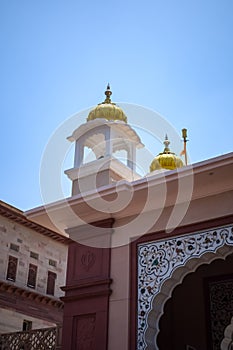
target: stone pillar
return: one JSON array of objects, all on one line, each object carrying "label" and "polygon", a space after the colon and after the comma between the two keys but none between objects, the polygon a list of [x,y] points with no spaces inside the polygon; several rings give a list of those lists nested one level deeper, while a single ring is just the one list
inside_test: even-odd
[{"label": "stone pillar", "polygon": [[[79,349],[92,350],[96,349],[107,350],[108,332],[109,296],[111,292],[110,286],[111,282],[110,275],[110,264],[111,250],[109,246],[111,238],[113,219],[95,223],[95,232],[99,228],[105,228],[105,238],[106,248],[98,248],[82,244],[76,241],[72,241],[69,246],[66,286],[61,289],[65,291],[65,295],[62,299],[64,303],[63,334],[62,341],[62,350],[77,350]],[[76,234],[83,236],[84,231],[87,238],[89,228],[91,237],[94,232],[89,225],[83,228],[83,231],[78,228],[71,228],[73,240]]]}]

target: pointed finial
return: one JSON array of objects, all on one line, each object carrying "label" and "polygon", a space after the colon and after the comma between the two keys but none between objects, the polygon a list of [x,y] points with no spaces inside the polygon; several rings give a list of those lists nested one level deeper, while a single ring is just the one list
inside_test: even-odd
[{"label": "pointed finial", "polygon": [[169,147],[168,147],[170,143],[170,141],[168,139],[167,133],[165,136],[164,146],[165,144],[164,153],[169,153],[170,151]]},{"label": "pointed finial", "polygon": [[112,91],[110,89],[110,85],[108,82],[107,88],[105,92],[106,98],[104,102],[105,103],[111,103],[111,99],[110,96],[112,95]]}]

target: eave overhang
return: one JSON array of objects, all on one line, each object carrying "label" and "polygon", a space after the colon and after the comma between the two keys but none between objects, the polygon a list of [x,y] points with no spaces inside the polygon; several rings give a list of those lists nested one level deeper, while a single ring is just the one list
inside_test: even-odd
[{"label": "eave overhang", "polygon": [[[81,226],[87,223],[91,223],[110,218],[114,218],[116,220],[134,216],[141,212],[143,198],[147,196],[148,190],[153,192],[153,198],[147,207],[148,211],[159,210],[162,204],[158,199],[161,193],[161,189],[166,185],[166,202],[163,204],[167,207],[177,205],[177,187],[182,186],[179,201],[181,203],[187,201],[187,193],[192,194],[189,200],[193,201],[200,198],[206,197],[233,190],[233,152],[228,154],[183,167],[175,170],[163,172],[148,176],[132,182],[122,181],[106,186],[97,189],[99,191],[92,191],[81,194],[27,211],[25,214],[31,221],[41,223],[50,229],[65,234],[66,229],[73,226]],[[111,209],[111,201],[115,200],[117,195],[126,193],[128,191],[133,192],[133,198],[127,207],[122,210],[113,212]],[[95,209],[100,197],[101,197],[107,205],[102,207],[100,211]],[[59,225],[53,225],[53,219],[59,221]],[[193,182],[193,188],[188,187]]]}]

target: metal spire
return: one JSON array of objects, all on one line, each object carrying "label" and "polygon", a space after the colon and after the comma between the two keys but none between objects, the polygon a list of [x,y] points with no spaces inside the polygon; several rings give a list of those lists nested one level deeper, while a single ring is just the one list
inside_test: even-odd
[{"label": "metal spire", "polygon": [[112,92],[110,88],[110,84],[108,82],[107,88],[105,92],[106,98],[104,102],[105,103],[111,103],[111,98],[110,97],[112,94]]}]

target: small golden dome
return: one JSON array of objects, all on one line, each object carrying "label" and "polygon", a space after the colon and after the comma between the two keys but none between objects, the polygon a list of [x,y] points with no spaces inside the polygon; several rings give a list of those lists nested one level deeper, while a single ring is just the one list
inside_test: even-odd
[{"label": "small golden dome", "polygon": [[87,122],[98,118],[102,118],[110,121],[111,120],[119,120],[124,122],[127,123],[127,118],[123,111],[120,107],[116,106],[116,104],[112,102],[110,97],[112,94],[109,84],[108,83],[107,89],[105,92],[106,97],[105,101],[99,104],[92,110],[90,112],[87,118]]},{"label": "small golden dome", "polygon": [[171,152],[168,146],[169,146],[170,142],[168,140],[167,134],[164,142],[165,147],[163,152],[158,154],[154,159],[151,164],[150,167],[150,172],[157,170],[165,169],[169,170],[173,170],[184,166],[182,161],[176,154]]}]

